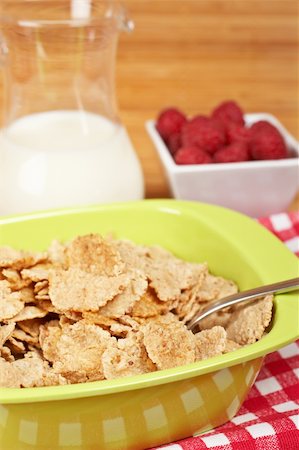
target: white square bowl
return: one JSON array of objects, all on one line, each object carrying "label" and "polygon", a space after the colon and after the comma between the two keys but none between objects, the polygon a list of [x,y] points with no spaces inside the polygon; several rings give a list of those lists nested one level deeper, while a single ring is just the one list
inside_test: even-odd
[{"label": "white square bowl", "polygon": [[177,165],[173,159],[166,145],[156,129],[156,123],[153,119],[146,122],[146,128],[154,144],[167,176],[173,195],[176,199],[198,201],[223,206],[243,213],[253,217],[258,217],[281,212],[287,209],[299,189],[299,143],[283,126],[274,116],[266,113],[253,113],[245,115],[245,122],[249,126],[258,121],[265,120],[274,125],[281,133],[289,150],[294,156],[288,159],[255,161],[235,163],[228,163],[193,165]]}]

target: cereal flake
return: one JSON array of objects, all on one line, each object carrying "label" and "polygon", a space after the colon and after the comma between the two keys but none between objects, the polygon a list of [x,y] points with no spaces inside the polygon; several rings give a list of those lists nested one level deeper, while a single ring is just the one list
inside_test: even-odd
[{"label": "cereal flake", "polygon": [[144,335],[144,345],[151,360],[156,364],[158,369],[165,369],[190,363],[195,361],[196,353],[196,342],[194,334],[185,327],[172,313],[156,318],[150,319],[140,328]]},{"label": "cereal flake", "polygon": [[196,358],[197,360],[201,360],[205,359],[222,354],[225,350],[227,342],[227,334],[224,328],[219,326],[215,326],[208,330],[204,330],[196,334],[197,353]]},{"label": "cereal flake", "polygon": [[24,304],[21,298],[21,294],[18,292],[12,292],[8,281],[4,280],[0,280],[0,321],[10,319],[20,312],[24,308]]},{"label": "cereal flake", "polygon": [[263,335],[265,330],[270,323],[272,315],[273,299],[273,295],[267,295],[266,297],[257,301],[253,304],[249,303],[244,306],[239,307],[231,316],[229,323],[226,329],[228,338],[236,342],[241,345],[245,345],[253,343],[260,339]]}]

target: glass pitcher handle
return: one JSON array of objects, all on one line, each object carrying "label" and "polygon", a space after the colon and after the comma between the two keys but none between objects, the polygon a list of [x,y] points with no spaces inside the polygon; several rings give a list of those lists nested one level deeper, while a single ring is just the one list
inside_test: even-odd
[{"label": "glass pitcher handle", "polygon": [[121,28],[123,31],[131,33],[133,30],[134,32],[135,25],[133,20],[126,17],[127,18],[124,18]]},{"label": "glass pitcher handle", "polygon": [[120,24],[119,29],[122,31],[128,32],[129,33],[133,31],[134,31],[135,26],[134,22],[128,15],[128,13],[126,7],[123,5],[121,5],[120,20]]},{"label": "glass pitcher handle", "polygon": [[6,44],[5,43],[4,39],[0,32],[0,68],[3,65],[5,58],[8,53],[8,49]]}]

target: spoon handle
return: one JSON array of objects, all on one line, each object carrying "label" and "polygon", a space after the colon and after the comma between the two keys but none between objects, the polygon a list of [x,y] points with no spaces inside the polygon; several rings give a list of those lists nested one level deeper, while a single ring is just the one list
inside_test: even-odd
[{"label": "spoon handle", "polygon": [[271,284],[240,292],[223,298],[209,305],[203,310],[194,316],[191,321],[187,324],[187,328],[192,331],[202,319],[215,312],[226,307],[234,305],[245,301],[258,299],[263,296],[268,294],[281,293],[295,290],[299,288],[299,277],[291,279]]}]

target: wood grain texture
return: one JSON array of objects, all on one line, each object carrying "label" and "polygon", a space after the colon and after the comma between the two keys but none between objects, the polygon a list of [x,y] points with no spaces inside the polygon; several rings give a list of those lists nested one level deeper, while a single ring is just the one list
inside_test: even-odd
[{"label": "wood grain texture", "polygon": [[[122,34],[119,43],[116,78],[120,115],[129,132],[142,164],[145,176],[147,197],[169,197],[169,189],[160,163],[143,124],[147,119],[155,117],[160,109],[172,105],[180,107],[188,114],[207,113],[223,99],[236,99],[247,112],[267,111],[275,116],[299,139],[298,119],[298,0],[126,0],[126,4],[130,17],[135,21],[135,31],[130,34]],[[0,103],[3,90],[0,84]],[[298,207],[298,200],[291,207]]]}]

